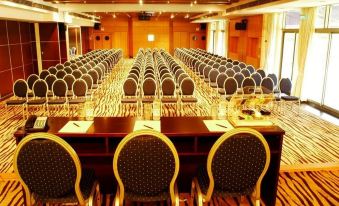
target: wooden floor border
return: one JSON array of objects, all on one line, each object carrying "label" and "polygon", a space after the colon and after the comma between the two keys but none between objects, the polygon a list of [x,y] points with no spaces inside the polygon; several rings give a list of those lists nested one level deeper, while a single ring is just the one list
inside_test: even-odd
[{"label": "wooden floor border", "polygon": [[313,163],[294,165],[281,165],[280,168],[280,172],[296,172],[315,171],[328,171],[339,170],[339,162],[330,162],[328,163]]}]

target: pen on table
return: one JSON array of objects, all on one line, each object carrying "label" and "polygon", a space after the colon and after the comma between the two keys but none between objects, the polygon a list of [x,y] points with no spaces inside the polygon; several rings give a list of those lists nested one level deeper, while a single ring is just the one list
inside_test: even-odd
[{"label": "pen on table", "polygon": [[142,125],[145,127],[151,129],[155,129],[151,127],[146,125]]},{"label": "pen on table", "polygon": [[78,124],[74,123],[73,123],[75,126],[80,127]]},{"label": "pen on table", "polygon": [[215,124],[218,126],[225,128],[228,128],[226,126],[219,124]]}]

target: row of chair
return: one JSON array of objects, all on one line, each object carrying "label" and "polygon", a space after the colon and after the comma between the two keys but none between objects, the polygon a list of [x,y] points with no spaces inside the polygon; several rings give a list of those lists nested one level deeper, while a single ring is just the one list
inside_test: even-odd
[{"label": "row of chair", "polygon": [[[7,101],[6,106],[14,106],[23,105],[23,115],[26,107],[27,112],[28,110],[28,106],[43,106],[44,110],[47,105],[47,112],[50,105],[67,107],[69,112],[69,105],[84,103],[88,97],[92,98],[92,93],[101,83],[107,73],[103,71],[111,71],[110,67],[114,67],[121,56],[121,50],[115,50],[117,51],[110,50],[112,51],[98,52],[94,54],[100,53],[102,55],[93,60],[98,60],[98,64],[94,64],[92,69],[86,70],[86,74],[81,72],[77,69],[73,70],[73,73],[62,75],[56,75],[60,72],[65,72],[64,68],[60,68],[55,75],[47,70],[42,71],[39,76],[35,74],[30,75],[27,79],[27,82],[21,78],[15,82],[13,88],[13,92],[16,98],[16,99]],[[77,70],[81,73],[78,75],[73,75]],[[100,63],[105,61],[105,64]],[[87,55],[88,58],[92,57]]]},{"label": "row of chair", "polygon": [[[73,148],[64,140],[54,135],[47,133],[36,133],[27,136],[19,142],[14,155],[14,169],[25,191],[26,205],[39,204],[68,204],[91,205],[101,205],[99,183],[96,181],[94,171],[89,168],[82,168],[80,160]],[[253,129],[245,128],[237,128],[222,135],[211,148],[207,158],[207,164],[200,167],[196,173],[196,177],[185,177],[192,178],[192,188],[191,198],[200,206],[210,201],[214,197],[227,196],[238,197],[250,195],[254,205],[260,205],[261,182],[268,168],[270,161],[270,149],[262,134]],[[171,140],[162,133],[152,130],[139,130],[129,134],[121,140],[115,151],[113,159],[113,172],[117,182],[117,187],[114,205],[123,206],[125,201],[144,202],[150,202],[171,200],[171,205],[179,206],[179,194],[177,186],[177,179],[180,168],[179,156],[175,147]]]},{"label": "row of chair", "polygon": [[179,99],[180,99],[182,103],[189,102],[196,102],[196,98],[194,98],[194,82],[190,77],[174,60],[170,55],[163,50],[145,50],[141,49],[138,53],[135,61],[123,86],[123,94],[122,103],[137,103],[139,95],[141,104],[144,103],[152,103],[155,98],[160,100],[162,104],[177,104]]},{"label": "row of chair", "polygon": [[[200,76],[204,81],[208,83],[211,88],[216,88],[219,94],[225,95],[226,99],[230,100],[233,94],[237,94],[241,93],[246,94],[257,93],[259,92],[263,94],[276,94],[274,98],[278,101],[282,99],[286,101],[296,101],[300,104],[299,97],[291,96],[292,84],[288,78],[282,78],[279,82],[278,86],[278,82],[276,74],[270,74],[266,75],[264,71],[259,69],[252,72],[253,67],[240,62],[243,68],[243,69],[237,72],[234,70],[234,66],[225,70],[225,72],[221,72],[204,63],[204,59],[207,54],[207,52],[200,49],[199,50],[189,49],[176,49],[175,53],[177,58],[178,58],[198,76]],[[230,62],[234,62],[238,63],[238,61],[228,60]]]}]

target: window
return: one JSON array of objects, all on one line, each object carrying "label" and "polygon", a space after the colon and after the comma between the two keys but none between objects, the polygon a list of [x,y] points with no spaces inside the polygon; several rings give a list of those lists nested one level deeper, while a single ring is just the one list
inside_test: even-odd
[{"label": "window", "polygon": [[285,13],[285,28],[299,28],[300,24],[300,12],[298,11],[290,11]]},{"label": "window", "polygon": [[339,111],[339,92],[338,94],[339,83],[338,79],[339,75],[339,66],[338,68],[339,62],[339,34],[333,34],[332,37],[330,53],[329,57],[327,73],[326,77],[326,81],[324,99],[324,105],[325,105]]},{"label": "window", "polygon": [[308,59],[306,64],[305,73],[305,80],[303,86],[308,89],[305,91],[307,94],[307,98],[316,102],[321,103],[325,72],[326,69],[327,55],[329,39],[329,35],[325,33],[317,33],[313,35],[313,36],[308,55]]},{"label": "window", "polygon": [[292,32],[286,32],[284,33],[283,46],[282,60],[281,67],[281,72],[280,77],[283,78],[288,78],[292,80],[293,79],[293,75],[294,69],[296,63],[296,59],[298,43],[298,33]]},{"label": "window", "polygon": [[322,6],[317,8],[317,12],[315,22],[315,28],[325,28],[326,14],[327,7],[326,6]]},{"label": "window", "polygon": [[339,26],[339,4],[335,4],[337,5],[332,5],[330,10],[329,23],[329,27],[332,28],[338,28]]}]

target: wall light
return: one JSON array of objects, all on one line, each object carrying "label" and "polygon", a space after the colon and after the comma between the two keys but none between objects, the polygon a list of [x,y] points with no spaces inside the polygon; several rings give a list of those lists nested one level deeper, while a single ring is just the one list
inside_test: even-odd
[{"label": "wall light", "polygon": [[155,39],[155,35],[153,34],[148,34],[148,37],[147,38],[149,42],[153,42]]}]

